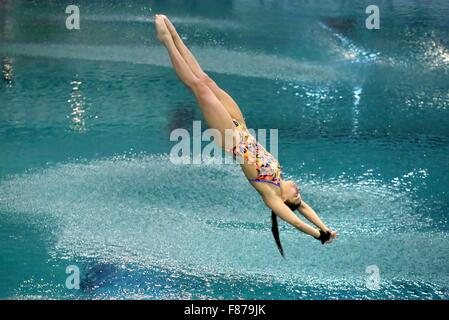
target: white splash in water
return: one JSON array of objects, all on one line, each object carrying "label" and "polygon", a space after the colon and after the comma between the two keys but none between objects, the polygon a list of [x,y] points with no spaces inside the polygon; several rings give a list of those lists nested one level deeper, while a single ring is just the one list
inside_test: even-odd
[{"label": "white splash in water", "polygon": [[[363,176],[355,180],[344,177],[327,181],[301,181],[301,188],[318,203],[324,219],[339,230],[340,238],[334,245],[324,248],[316,242],[281,222],[281,235],[288,258],[285,262],[278,255],[270,233],[269,212],[242,177],[238,167],[201,165],[177,166],[170,163],[167,156],[135,156],[63,164],[43,170],[15,176],[0,182],[0,212],[40,227],[56,240],[51,250],[55,256],[96,258],[113,263],[132,263],[146,268],[157,267],[196,275],[271,276],[282,282],[315,281],[324,282],[342,278],[357,282],[369,260],[386,269],[384,277],[393,276],[397,272],[413,272],[422,275],[430,274],[428,261],[447,246],[447,239],[435,233],[428,247],[424,241],[429,235],[418,231],[424,225],[414,213],[414,201],[396,185],[389,185],[371,176]],[[331,271],[323,260],[337,262]],[[392,247],[397,241],[406,241],[408,245]],[[302,271],[292,273],[292,269]]]},{"label": "white splash in water", "polygon": [[343,35],[337,32],[325,24],[321,22],[319,22],[320,27],[332,33],[333,36],[339,41],[341,46],[339,50],[346,61],[361,63],[373,62],[377,60],[380,55],[380,52],[371,52],[357,45],[349,39]]},{"label": "white splash in water", "polygon": [[360,110],[359,109],[359,105],[362,91],[362,87],[357,86],[357,87],[354,88],[353,93],[353,122],[352,131],[355,135],[358,131],[359,117]]}]

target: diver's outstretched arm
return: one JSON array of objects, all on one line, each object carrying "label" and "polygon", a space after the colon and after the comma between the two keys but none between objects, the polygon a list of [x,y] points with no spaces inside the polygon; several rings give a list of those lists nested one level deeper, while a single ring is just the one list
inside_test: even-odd
[{"label": "diver's outstretched arm", "polygon": [[279,198],[268,198],[264,200],[265,204],[270,208],[271,208],[274,213],[282,219],[290,224],[299,230],[317,239],[320,237],[320,232],[316,229],[308,224],[304,222],[296,216],[288,206]]},{"label": "diver's outstretched arm", "polygon": [[246,126],[243,115],[240,109],[237,104],[231,96],[217,85],[203,70],[198,62],[191,52],[184,43],[171,22],[166,16],[162,15],[169,31],[177,48],[187,64],[192,71],[195,76],[197,77],[207,85],[225,107],[231,117],[237,120],[242,124]]},{"label": "diver's outstretched arm", "polygon": [[324,232],[330,232],[331,236],[330,237],[330,241],[331,241],[336,238],[337,234],[335,231],[333,231],[324,224],[319,217],[312,207],[309,206],[306,202],[302,200],[300,206],[298,210],[304,217]]},{"label": "diver's outstretched arm", "polygon": [[313,208],[310,207],[306,202],[302,200],[301,203],[300,207],[298,209],[299,212],[308,220],[316,226],[323,231],[326,231],[330,229],[321,221],[321,220]]}]

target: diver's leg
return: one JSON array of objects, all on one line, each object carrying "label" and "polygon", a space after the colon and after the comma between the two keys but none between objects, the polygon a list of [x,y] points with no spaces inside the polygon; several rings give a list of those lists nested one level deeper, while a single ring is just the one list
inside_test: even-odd
[{"label": "diver's leg", "polygon": [[245,123],[244,118],[240,109],[237,104],[231,96],[217,85],[203,70],[191,52],[184,43],[171,22],[166,16],[162,15],[169,31],[172,37],[174,42],[180,53],[194,74],[209,87],[225,107],[231,117],[237,120],[241,123],[246,126]]},{"label": "diver's leg", "polygon": [[155,24],[157,32],[157,36],[159,40],[163,43],[167,50],[171,61],[174,68],[178,77],[188,88],[192,88],[196,82],[199,82],[199,78],[194,75],[182,57],[174,44],[171,36],[162,18],[156,15]]},{"label": "diver's leg", "polygon": [[205,83],[193,74],[176,47],[170,34],[168,31],[162,18],[156,17],[155,22],[159,40],[164,44],[169,54],[173,66],[179,79],[192,91],[210,128],[213,128],[219,130],[222,140],[215,142],[223,147],[225,146],[224,141],[227,129],[233,130],[234,126],[231,117],[222,104]]}]

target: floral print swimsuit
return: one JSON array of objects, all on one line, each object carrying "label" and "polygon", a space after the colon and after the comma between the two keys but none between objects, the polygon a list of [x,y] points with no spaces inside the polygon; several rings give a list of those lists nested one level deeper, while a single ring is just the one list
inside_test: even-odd
[{"label": "floral print swimsuit", "polygon": [[238,141],[236,145],[232,150],[234,157],[243,160],[243,163],[253,164],[258,172],[258,177],[255,179],[249,179],[249,181],[256,182],[264,182],[273,184],[280,187],[281,173],[281,167],[277,159],[276,159],[249,133],[247,129],[242,126],[237,120],[233,119],[234,124],[237,132]]}]

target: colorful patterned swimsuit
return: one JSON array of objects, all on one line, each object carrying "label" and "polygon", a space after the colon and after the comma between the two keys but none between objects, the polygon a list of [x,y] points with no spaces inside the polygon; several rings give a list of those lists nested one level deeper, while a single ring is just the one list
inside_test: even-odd
[{"label": "colorful patterned swimsuit", "polygon": [[235,125],[238,139],[237,145],[232,150],[234,157],[242,159],[246,163],[254,165],[258,173],[258,177],[255,179],[249,179],[249,181],[256,182],[264,182],[273,184],[280,187],[281,173],[281,167],[278,161],[249,133],[247,129],[242,126],[237,120],[233,119],[234,125]]}]

